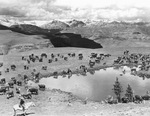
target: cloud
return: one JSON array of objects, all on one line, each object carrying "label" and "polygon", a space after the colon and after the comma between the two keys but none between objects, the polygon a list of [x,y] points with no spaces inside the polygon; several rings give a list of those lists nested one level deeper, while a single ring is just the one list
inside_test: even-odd
[{"label": "cloud", "polygon": [[4,15],[18,17],[24,17],[25,16],[25,12],[22,11],[18,9],[12,8],[6,7],[8,8],[1,8],[0,11],[0,15]]},{"label": "cloud", "polygon": [[43,20],[60,19],[72,18],[85,19],[101,19],[122,20],[137,20],[148,21],[150,18],[149,14],[150,12],[149,0],[138,0],[0,0],[0,15],[4,15],[16,17],[20,17],[20,19],[32,20],[35,19]]}]

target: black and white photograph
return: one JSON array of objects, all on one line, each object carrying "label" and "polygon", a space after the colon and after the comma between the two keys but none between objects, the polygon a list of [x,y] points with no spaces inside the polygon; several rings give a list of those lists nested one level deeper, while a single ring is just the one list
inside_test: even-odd
[{"label": "black and white photograph", "polygon": [[0,0],[0,116],[150,116],[150,0]]}]

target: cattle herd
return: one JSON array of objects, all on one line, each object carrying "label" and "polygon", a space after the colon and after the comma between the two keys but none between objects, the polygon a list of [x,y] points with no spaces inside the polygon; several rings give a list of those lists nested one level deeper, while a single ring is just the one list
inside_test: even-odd
[{"label": "cattle herd", "polygon": [[[87,59],[82,53],[69,53],[64,55],[64,54],[57,53],[57,54],[52,53],[49,55],[48,55],[45,53],[41,53],[40,55],[36,55],[32,53],[33,54],[31,54],[27,56],[22,56],[20,57],[21,61],[25,62],[23,66],[23,70],[27,71],[32,69],[31,75],[24,75],[18,74],[18,77],[22,78],[20,79],[19,79],[15,77],[11,77],[10,81],[8,82],[7,83],[5,78],[1,78],[0,83],[0,94],[6,95],[8,99],[12,97],[14,97],[15,94],[20,94],[26,99],[32,99],[32,95],[38,95],[38,92],[39,90],[44,91],[46,87],[46,86],[42,84],[38,84],[38,88],[27,86],[28,81],[31,80],[35,82],[37,84],[42,77],[42,74],[39,72],[37,72],[37,69],[33,67],[31,69],[31,65],[34,63],[41,63],[43,62],[44,63],[37,68],[42,68],[39,70],[48,71],[49,69],[49,64],[51,64],[60,60],[64,62],[66,62],[70,60],[71,57],[71,59],[75,58],[80,61]],[[60,72],[54,71],[52,74],[53,77],[57,79],[58,75],[61,75],[62,77],[66,77],[67,74],[68,76],[69,79],[75,71],[75,73],[86,74],[88,71],[91,72],[87,69],[93,69],[96,65],[99,66],[107,66],[107,58],[111,57],[111,55],[110,54],[106,54],[100,53],[102,54],[96,53],[92,53],[87,57],[89,57],[87,65],[82,64],[74,70],[73,71],[69,68]],[[141,65],[140,68],[142,70],[148,71],[150,66],[150,55],[137,54],[135,53],[130,54],[128,50],[127,50],[125,51],[124,51],[123,55],[118,57],[113,63],[112,66],[119,65],[124,65],[128,64]],[[0,70],[0,75],[2,75],[2,73],[9,73],[11,69],[11,71],[16,71],[16,70],[18,66],[14,64],[11,64],[10,67],[7,67],[4,72],[1,72]],[[21,87],[25,87],[25,88],[27,92],[26,94],[22,94],[20,90]],[[3,67],[3,63],[0,63],[0,67]],[[136,96],[137,99],[141,99],[139,98]],[[125,101],[125,98],[123,98],[124,100],[122,101]],[[46,61],[46,65],[45,63]]]}]

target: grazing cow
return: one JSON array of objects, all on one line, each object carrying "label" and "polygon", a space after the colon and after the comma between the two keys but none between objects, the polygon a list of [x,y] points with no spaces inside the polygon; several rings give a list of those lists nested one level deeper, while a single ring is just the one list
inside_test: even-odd
[{"label": "grazing cow", "polygon": [[26,75],[24,75],[24,80],[28,80],[28,76]]},{"label": "grazing cow", "polygon": [[66,77],[67,73],[67,72],[63,70],[62,72],[62,76],[65,77]]},{"label": "grazing cow", "polygon": [[41,58],[40,57],[39,62],[43,62],[43,58]]},{"label": "grazing cow", "polygon": [[9,93],[8,91],[6,97],[7,95],[7,99],[12,98],[10,97],[14,97],[14,92],[13,91],[9,91]]},{"label": "grazing cow", "polygon": [[70,70],[69,67],[67,73],[70,74],[72,74],[71,68]]},{"label": "grazing cow", "polygon": [[41,56],[42,57],[43,57],[47,58],[47,54],[46,53],[42,53]]},{"label": "grazing cow", "polygon": [[64,57],[64,60],[67,61],[68,59],[68,57]]},{"label": "grazing cow", "polygon": [[14,84],[16,84],[17,81],[15,77],[12,77],[11,79]]},{"label": "grazing cow", "polygon": [[15,71],[16,67],[15,65],[11,65],[11,70]]},{"label": "grazing cow", "polygon": [[98,59],[95,60],[96,63],[100,63],[100,60]]},{"label": "grazing cow", "polygon": [[10,72],[9,71],[9,68],[7,68],[5,72],[6,73]]},{"label": "grazing cow", "polygon": [[52,59],[56,56],[52,53],[51,56]]},{"label": "grazing cow", "polygon": [[20,94],[20,88],[16,88],[16,93],[19,94]]},{"label": "grazing cow", "polygon": [[143,98],[141,99],[146,100],[150,100],[150,96],[148,95],[146,95],[141,97]]},{"label": "grazing cow", "polygon": [[16,83],[18,86],[22,86],[22,82],[21,81],[17,81]]},{"label": "grazing cow", "polygon": [[27,93],[29,94],[22,94],[21,96],[25,99],[31,99],[32,97],[31,93]]},{"label": "grazing cow", "polygon": [[59,61],[58,60],[58,58],[55,58],[55,62]]},{"label": "grazing cow", "polygon": [[12,82],[8,82],[8,84],[10,88],[14,88],[14,83]]},{"label": "grazing cow", "polygon": [[38,89],[36,88],[30,88],[29,87],[28,92],[35,95],[38,95]]},{"label": "grazing cow", "polygon": [[92,62],[90,59],[89,64],[92,69],[95,64],[95,62]]},{"label": "grazing cow", "polygon": [[0,70],[0,75],[1,77],[2,73]]},{"label": "grazing cow", "polygon": [[97,57],[97,53],[91,53],[91,57],[89,58],[96,58]]},{"label": "grazing cow", "polygon": [[75,57],[75,53],[72,53],[72,57]]},{"label": "grazing cow", "polygon": [[49,58],[48,63],[52,63],[52,59],[50,59]]},{"label": "grazing cow", "polygon": [[47,70],[47,66],[42,66],[42,70]]},{"label": "grazing cow", "polygon": [[1,87],[0,90],[0,94],[4,95],[6,92],[6,88]]},{"label": "grazing cow", "polygon": [[122,103],[129,103],[129,99],[126,97],[122,97],[121,99]]},{"label": "grazing cow", "polygon": [[4,78],[2,78],[1,81],[2,84],[5,84],[6,83],[6,79]]},{"label": "grazing cow", "polygon": [[82,60],[83,58],[83,56],[79,56],[79,60]]},{"label": "grazing cow", "polygon": [[142,97],[138,95],[135,95],[134,98],[134,102],[137,103],[142,103],[143,101]]},{"label": "grazing cow", "polygon": [[58,76],[58,72],[56,70],[54,73],[53,71],[54,78],[56,78],[56,80]]},{"label": "grazing cow", "polygon": [[39,85],[39,90],[44,91],[46,87],[45,86],[44,84],[39,84],[38,87]]},{"label": "grazing cow", "polygon": [[3,65],[3,63],[0,63],[0,67],[4,66]]}]

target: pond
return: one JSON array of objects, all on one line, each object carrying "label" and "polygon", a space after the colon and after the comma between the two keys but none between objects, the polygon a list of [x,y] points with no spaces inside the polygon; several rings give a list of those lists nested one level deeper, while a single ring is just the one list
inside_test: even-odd
[{"label": "pond", "polygon": [[[150,79],[144,79],[140,77],[132,75],[131,74],[131,70],[129,67],[125,66],[118,68],[117,69],[112,67],[110,68],[105,69],[101,69],[97,71],[94,72],[94,74],[88,72],[86,76],[73,74],[70,78],[60,76],[56,79],[52,77],[46,78],[41,79],[40,82],[41,84],[45,84],[47,88],[54,89],[52,88],[60,89],[67,92],[72,92],[73,94],[78,96],[82,98],[87,98],[91,100],[98,101],[104,100],[108,95],[116,96],[115,95],[112,89],[116,79],[117,76],[119,80],[119,81],[123,87],[123,91],[125,91],[121,94],[124,95],[125,92],[128,84],[130,84],[135,94],[139,95],[143,95],[146,94],[146,91],[150,90]],[[124,71],[125,69],[125,73]]]}]

